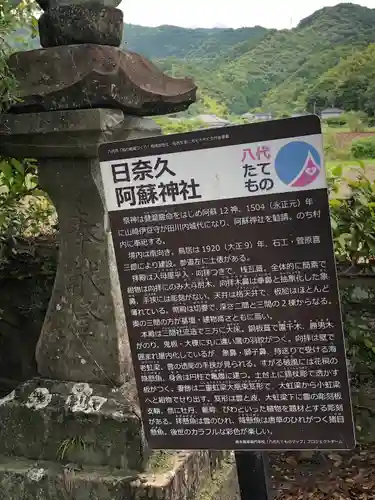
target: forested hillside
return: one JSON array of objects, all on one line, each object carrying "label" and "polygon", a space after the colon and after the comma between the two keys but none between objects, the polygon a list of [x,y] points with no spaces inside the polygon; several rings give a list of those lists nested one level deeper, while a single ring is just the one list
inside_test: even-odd
[{"label": "forested hillside", "polygon": [[255,44],[269,31],[267,29],[260,27],[233,29],[223,29],[219,28],[211,29],[189,29],[173,26],[161,26],[153,28],[134,25],[126,25],[124,29],[123,43],[126,48],[137,52],[151,59],[162,59],[170,57],[175,57],[181,59],[198,59],[207,60],[216,58],[220,53],[227,52],[233,47],[244,42],[251,42]]},{"label": "forested hillside", "polygon": [[333,104],[348,109],[365,111],[368,115],[375,115],[375,44],[371,44],[366,49],[356,51],[350,56],[340,61],[338,65],[323,74],[309,92],[307,102],[310,109],[315,105],[319,109]]},{"label": "forested hillside", "polygon": [[[304,106],[305,102],[318,80],[325,79],[324,74],[336,66],[343,58],[347,57],[356,59],[361,57],[362,51],[371,43],[375,43],[375,9],[370,9],[351,4],[342,4],[335,7],[322,9],[300,23],[298,27],[290,32],[288,36],[289,41],[294,40],[294,48],[280,47],[275,59],[285,60],[287,53],[290,57],[290,64],[287,64],[287,74],[283,74],[282,81],[269,92],[262,100],[263,106],[277,108],[282,103],[286,102],[298,108]],[[352,109],[350,104],[342,100],[336,103],[334,98],[321,104],[341,106],[347,109]],[[273,83],[281,77],[275,70]],[[359,65],[357,70],[361,72]]]},{"label": "forested hillside", "polygon": [[[260,27],[233,29],[187,29],[173,26],[147,27],[126,25],[124,29],[123,47],[140,53],[151,59],[163,69],[174,76],[190,76],[195,79],[203,96],[212,103],[212,99],[234,114],[240,114],[258,108],[280,114],[315,109],[331,105],[339,106],[348,110],[357,109],[366,111],[370,115],[375,115],[374,92],[374,48],[369,45],[375,42],[375,10],[348,3],[343,3],[333,7],[323,8],[302,21],[292,30],[270,30]],[[200,110],[199,106],[194,106],[192,112]]]},{"label": "forested hillside", "polygon": [[255,46],[251,41],[238,44],[230,49],[227,54],[218,49],[219,56],[210,66],[205,63],[170,60],[160,61],[162,67],[179,75],[189,74],[195,78],[203,91],[219,101],[227,103],[233,113],[242,113],[254,108],[259,107],[281,113],[305,109],[308,98],[318,82],[327,71],[331,70],[344,58],[365,50],[369,44],[375,42],[375,9],[370,9],[351,4],[341,4],[335,7],[325,8],[300,22],[296,29],[268,32]]}]

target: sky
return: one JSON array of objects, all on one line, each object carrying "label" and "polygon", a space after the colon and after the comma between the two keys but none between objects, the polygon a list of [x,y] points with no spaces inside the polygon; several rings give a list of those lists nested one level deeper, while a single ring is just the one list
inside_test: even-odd
[{"label": "sky", "polygon": [[[296,26],[300,20],[325,6],[333,6],[339,4],[339,0],[261,0],[257,2],[252,0],[139,0],[123,0],[119,7],[124,11],[124,22],[146,26],[157,26],[166,24],[193,28],[198,27],[248,27],[259,25],[269,28],[286,29]],[[352,2],[367,7],[375,8],[375,0],[359,0]]]}]

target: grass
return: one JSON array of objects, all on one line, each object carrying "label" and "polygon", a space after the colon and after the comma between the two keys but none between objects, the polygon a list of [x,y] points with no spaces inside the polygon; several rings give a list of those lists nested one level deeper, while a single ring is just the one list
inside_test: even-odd
[{"label": "grass", "polygon": [[148,462],[148,470],[152,472],[165,472],[169,470],[173,467],[173,460],[176,456],[176,452],[168,450],[156,450],[152,452]]},{"label": "grass", "polygon": [[[349,127],[344,127],[346,126],[340,127],[332,127],[324,125],[323,126],[323,130],[324,132],[341,133],[357,133],[352,131],[351,131]],[[375,127],[364,127],[363,131],[359,132],[362,133],[374,133],[375,135]]]},{"label": "grass", "polygon": [[333,161],[329,160],[325,162],[325,163],[327,170],[335,167],[339,165],[346,166],[352,166],[354,167],[358,165],[358,161],[362,162],[366,165],[375,165],[375,158],[371,159],[367,159],[359,160],[355,159],[345,160],[335,160]]}]

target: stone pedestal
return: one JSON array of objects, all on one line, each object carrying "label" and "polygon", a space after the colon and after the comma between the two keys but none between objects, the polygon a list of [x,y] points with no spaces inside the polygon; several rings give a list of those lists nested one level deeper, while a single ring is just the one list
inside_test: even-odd
[{"label": "stone pedestal", "polygon": [[38,371],[41,379],[25,383],[10,395],[0,401],[0,453],[10,456],[22,456],[29,459],[68,461],[84,464],[119,467],[129,471],[141,471],[144,467],[147,455],[139,413],[122,301],[111,237],[104,204],[97,154],[98,146],[105,141],[136,138],[160,134],[160,129],[152,120],[127,117],[120,111],[93,109],[39,114],[8,115],[2,122],[0,128],[0,154],[16,157],[33,157],[38,159],[40,185],[50,196],[57,210],[59,223],[59,257],[56,279],[36,352]]},{"label": "stone pedestal", "polygon": [[65,467],[54,462],[44,461],[35,462],[19,458],[9,459],[0,456],[0,500],[186,500],[237,500],[239,496],[234,466],[230,457],[218,452],[204,452],[188,453],[180,452],[169,456],[169,461],[161,467],[156,465],[143,474],[135,477],[120,469],[110,469],[96,466],[74,467]]},{"label": "stone pedestal", "polygon": [[45,460],[84,465],[116,467],[134,474],[144,469],[147,457],[147,449],[143,438],[141,419],[135,403],[129,400],[129,395],[125,388],[112,388],[106,385],[66,382],[44,379],[38,379],[24,383],[0,402],[0,449],[2,454],[14,457],[26,457],[33,460]]}]

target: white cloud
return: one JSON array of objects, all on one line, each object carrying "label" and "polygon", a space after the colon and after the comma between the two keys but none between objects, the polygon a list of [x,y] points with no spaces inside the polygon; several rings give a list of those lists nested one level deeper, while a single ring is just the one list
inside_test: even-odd
[{"label": "white cloud", "polygon": [[[234,0],[230,2],[217,0],[187,0],[183,1],[169,0],[123,0],[120,6],[124,12],[124,20],[128,23],[150,26],[157,26],[165,24],[189,27],[212,27],[225,25],[236,28],[243,26],[249,26],[259,25],[269,28],[290,28],[315,11],[325,6],[331,6],[339,4],[339,0],[310,0],[310,2],[303,2],[299,0],[264,0],[257,2],[250,0]],[[360,0],[355,3],[375,9],[375,0]]]}]

